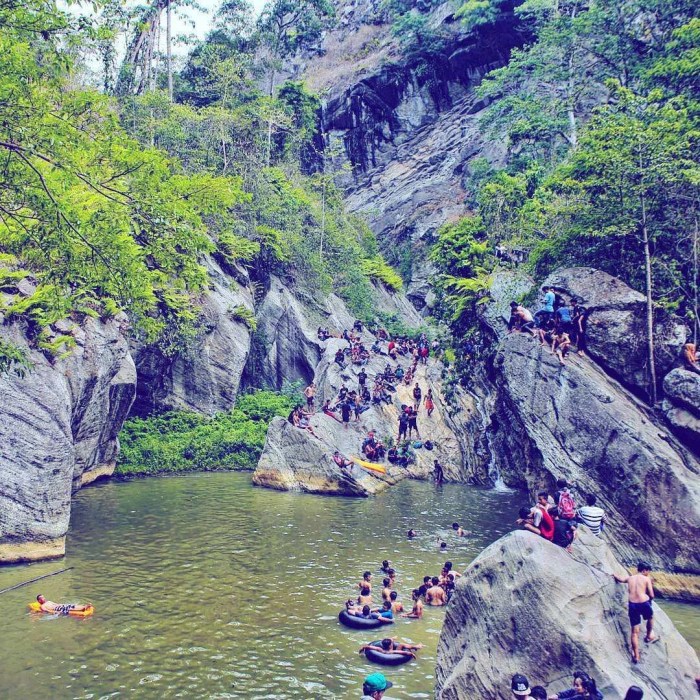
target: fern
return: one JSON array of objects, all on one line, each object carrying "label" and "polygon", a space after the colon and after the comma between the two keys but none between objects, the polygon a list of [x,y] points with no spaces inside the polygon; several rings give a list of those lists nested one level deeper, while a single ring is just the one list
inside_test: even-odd
[{"label": "fern", "polygon": [[379,255],[362,260],[360,265],[363,273],[367,276],[378,281],[393,291],[400,291],[403,286],[403,281],[396,271]]},{"label": "fern", "polygon": [[257,319],[253,311],[252,311],[243,305],[239,305],[229,310],[229,314],[232,320],[242,323],[248,327],[252,331],[257,330]]}]

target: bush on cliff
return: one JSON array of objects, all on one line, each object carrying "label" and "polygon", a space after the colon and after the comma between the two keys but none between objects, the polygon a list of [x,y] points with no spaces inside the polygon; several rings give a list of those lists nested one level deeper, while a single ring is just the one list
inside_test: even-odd
[{"label": "bush on cliff", "polygon": [[127,421],[120,434],[121,451],[115,474],[123,476],[132,476],[210,470],[254,469],[263,448],[269,423],[274,416],[286,415],[297,401],[291,392],[258,391],[251,394],[240,395],[235,409],[211,417],[185,411],[173,411],[144,419],[134,418]]}]

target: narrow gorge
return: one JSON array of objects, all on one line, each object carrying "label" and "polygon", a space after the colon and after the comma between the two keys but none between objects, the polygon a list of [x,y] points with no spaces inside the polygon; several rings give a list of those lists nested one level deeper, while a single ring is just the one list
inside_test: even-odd
[{"label": "narrow gorge", "polygon": [[[70,572],[40,584],[73,602],[75,592],[104,597],[111,647],[89,636],[100,664],[91,682],[77,666],[78,640],[68,635],[66,652],[39,647],[59,668],[53,681],[11,652],[0,695],[11,697],[156,694],[192,697],[359,697],[363,676],[378,669],[357,656],[357,646],[372,641],[337,627],[337,609],[358,590],[335,578],[371,567],[378,597],[381,559],[394,559],[405,612],[421,578],[450,558],[460,570],[444,614],[426,604],[426,619],[395,620],[401,638],[429,641],[414,663],[401,667],[385,697],[510,698],[515,673],[561,694],[576,667],[596,678],[600,698],[622,698],[634,684],[649,698],[690,698],[696,693],[700,578],[700,366],[698,362],[698,195],[697,10],[686,2],[569,3],[523,0],[367,0],[205,4],[206,31],[171,56],[169,3],[65,9],[34,0],[21,7],[0,1],[2,133],[5,176],[0,188],[0,551],[0,594],[39,575]],[[604,529],[596,534],[584,522],[566,549],[521,528],[517,509],[561,492],[565,480],[579,507],[594,502],[605,511]],[[630,663],[624,577],[648,561],[662,605],[653,605],[659,643],[643,645],[641,663]],[[29,616],[12,613],[8,644],[21,644]],[[109,588],[109,561],[123,557],[118,572],[134,589]],[[368,434],[395,451],[391,460],[365,452]],[[399,432],[409,405],[418,412],[416,437]],[[155,619],[154,595],[174,607]],[[177,623],[178,605],[202,599]],[[315,389],[301,422],[302,390]],[[130,606],[148,608],[140,628]],[[173,0],[176,14],[193,11]]]}]

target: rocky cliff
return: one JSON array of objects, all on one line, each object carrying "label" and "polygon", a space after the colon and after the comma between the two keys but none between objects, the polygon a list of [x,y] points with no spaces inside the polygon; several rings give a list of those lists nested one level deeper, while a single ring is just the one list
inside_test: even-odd
[{"label": "rocky cliff", "polygon": [[112,475],[118,450],[117,435],[134,399],[136,384],[136,372],[124,334],[126,319],[122,317],[105,322],[89,317],[81,323],[61,322],[60,332],[73,336],[76,346],[66,359],[51,361],[43,354],[29,347],[24,327],[14,324],[2,327],[2,338],[26,350],[34,366],[23,378],[14,374],[0,375],[0,393],[3,398],[0,425],[0,563],[62,556],[65,550],[65,537],[69,522],[72,492],[99,477]]},{"label": "rocky cliff", "polygon": [[[505,64],[512,48],[525,41],[512,11],[516,2],[500,3],[502,14],[496,23],[468,33],[454,14],[460,2],[425,3],[418,11],[436,38],[433,43],[402,48],[392,32],[391,17],[377,0],[358,0],[343,5],[338,26],[326,35],[317,55],[306,59],[301,58],[291,67],[294,74],[303,76],[313,89],[326,94],[322,118],[323,143],[345,192],[348,207],[365,215],[389,259],[411,275],[407,296],[420,308],[430,301],[429,266],[425,264],[425,246],[434,232],[447,221],[465,214],[469,190],[470,160],[480,155],[497,164],[504,156],[504,144],[487,141],[479,125],[485,106],[475,95],[474,90],[486,73]],[[349,174],[343,174],[343,164],[351,165]]]},{"label": "rocky cliff", "polygon": [[[484,415],[492,458],[491,471],[498,472],[509,486],[529,490],[531,497],[542,488],[554,491],[556,479],[562,477],[573,483],[579,500],[594,493],[610,516],[611,526],[605,533],[620,559],[631,565],[641,553],[659,566],[674,570],[700,572],[700,559],[693,544],[700,532],[700,465],[691,452],[674,437],[662,414],[649,407],[610,374],[618,375],[635,392],[643,382],[643,351],[633,338],[644,318],[643,297],[618,280],[598,271],[581,268],[561,271],[547,280],[566,297],[580,297],[589,309],[588,356],[568,355],[566,367],[528,334],[506,334],[508,300],[525,293],[531,284],[525,276],[504,272],[496,276],[492,292],[494,302],[484,315],[484,324],[494,339],[492,355],[484,358],[469,389],[478,398],[477,405]],[[662,371],[670,367],[685,331],[673,318],[659,314],[657,326],[657,353]],[[692,417],[687,399],[676,398],[675,416],[682,410]],[[677,397],[685,394],[679,387]]]},{"label": "rocky cliff", "polygon": [[700,672],[698,657],[659,606],[654,606],[655,630],[661,641],[643,646],[641,663],[635,666],[630,663],[626,587],[615,583],[612,574],[622,575],[626,573],[604,542],[583,529],[571,553],[526,531],[512,532],[483,551],[466,570],[449,605],[438,648],[436,698],[440,700],[461,700],[465,698],[511,698],[510,679],[514,673],[524,673],[532,684],[544,685],[551,695],[571,687],[571,674],[578,668],[593,677],[605,697],[623,697],[630,684],[640,686],[648,697],[658,700],[675,700],[696,695],[695,678]]},{"label": "rocky cliff", "polygon": [[[392,439],[396,439],[401,404],[412,404],[411,387],[398,383],[390,404],[371,405],[361,416],[359,421],[352,421],[347,428],[336,419],[319,411],[310,419],[314,434],[296,428],[283,419],[277,419],[270,426],[265,447],[253,479],[254,484],[281,489],[354,496],[367,496],[378,492],[406,477],[426,478],[432,471],[435,458],[444,465],[447,479],[467,481],[467,468],[459,436],[448,414],[448,408],[441,394],[441,365],[432,359],[427,366],[419,366],[415,379],[425,394],[430,387],[434,393],[436,409],[429,418],[421,408],[418,419],[418,427],[423,439],[429,438],[435,445],[434,450],[416,449],[416,463],[406,468],[388,466],[386,476],[368,471],[356,465],[347,471],[337,467],[331,458],[336,449],[349,458],[361,456],[361,443],[369,430],[374,430],[385,445]],[[335,400],[342,385],[357,390],[357,378],[360,368],[351,365],[341,368],[334,360],[336,351],[348,346],[346,340],[330,339],[323,343],[323,353],[313,375],[318,389],[317,406],[322,406],[326,399]],[[373,354],[365,369],[370,383],[375,374],[382,373],[387,363],[395,368],[398,364],[385,355]],[[365,342],[369,345],[374,338],[365,332]]]}]

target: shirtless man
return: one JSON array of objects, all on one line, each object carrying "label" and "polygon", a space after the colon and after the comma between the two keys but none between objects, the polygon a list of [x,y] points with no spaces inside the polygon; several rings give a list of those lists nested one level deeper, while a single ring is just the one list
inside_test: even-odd
[{"label": "shirtless man", "polygon": [[700,366],[698,363],[697,349],[695,344],[691,343],[688,343],[683,346],[683,350],[682,354],[684,363],[683,369],[700,374]]},{"label": "shirtless man", "polygon": [[447,604],[447,599],[445,591],[439,584],[439,577],[433,577],[431,581],[432,585],[426,592],[426,601],[429,606],[442,606]]},{"label": "shirtless man", "polygon": [[312,412],[314,408],[314,399],[316,392],[316,387],[314,382],[310,382],[312,383],[304,389],[304,395],[307,401],[307,409]]},{"label": "shirtless man", "polygon": [[404,612],[404,607],[402,603],[396,599],[399,597],[397,591],[390,591],[390,600],[392,608],[392,612],[396,615]]},{"label": "shirtless man", "polygon": [[371,605],[372,601],[370,589],[366,586],[361,589],[357,600],[357,604],[361,606],[367,605]]},{"label": "shirtless man", "polygon": [[372,573],[369,571],[365,571],[363,574],[363,579],[357,585],[358,588],[361,589],[365,587],[369,588],[371,592],[371,583]]},{"label": "shirtless man", "polygon": [[455,533],[458,537],[465,537],[469,535],[470,533],[464,530],[459,524],[459,523],[456,522],[452,524],[452,528]]},{"label": "shirtless man", "polygon": [[391,589],[391,582],[389,578],[384,578],[383,580],[382,599],[386,601],[390,599]]},{"label": "shirtless man", "polygon": [[645,643],[654,643],[660,638],[653,634],[653,613],[652,602],[654,598],[654,592],[652,582],[650,577],[651,565],[641,560],[637,566],[638,573],[630,576],[620,576],[613,574],[614,579],[619,583],[626,583],[628,587],[629,598],[628,611],[631,628],[632,661],[635,665],[640,661],[639,642],[639,635],[642,619],[646,620],[646,632]]},{"label": "shirtless man", "polygon": [[68,614],[70,610],[77,611],[84,611],[91,607],[89,604],[80,605],[72,604],[60,604],[47,600],[43,595],[39,594],[36,599],[40,605],[43,612]]},{"label": "shirtless man", "polygon": [[421,619],[423,615],[423,604],[420,598],[421,594],[419,589],[414,589],[412,592],[413,607],[410,613],[406,613],[402,615],[402,617],[416,619]]}]

